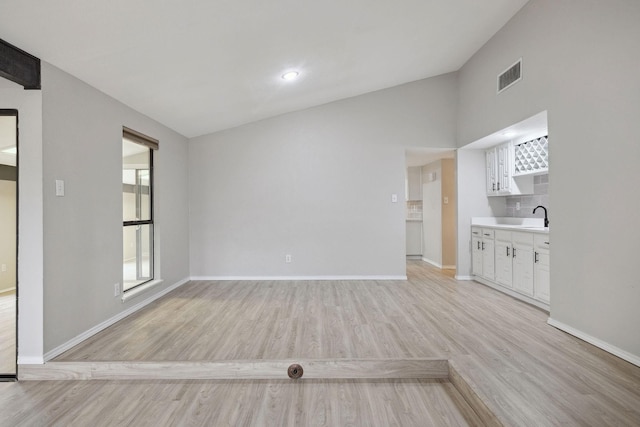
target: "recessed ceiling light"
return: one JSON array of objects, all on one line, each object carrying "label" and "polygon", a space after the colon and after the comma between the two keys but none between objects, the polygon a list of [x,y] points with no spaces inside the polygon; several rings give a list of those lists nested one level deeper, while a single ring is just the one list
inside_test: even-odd
[{"label": "recessed ceiling light", "polygon": [[288,71],[282,75],[282,79],[289,81],[292,80],[296,79],[299,75],[299,72],[297,71]]}]

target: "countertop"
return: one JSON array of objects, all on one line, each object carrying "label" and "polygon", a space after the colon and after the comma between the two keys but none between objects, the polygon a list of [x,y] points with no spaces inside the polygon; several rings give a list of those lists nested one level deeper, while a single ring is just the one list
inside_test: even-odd
[{"label": "countertop", "polygon": [[471,226],[498,229],[503,229],[513,231],[522,231],[543,234],[549,234],[549,227],[544,227],[544,220],[541,218],[521,218],[499,217],[474,217],[471,221]]}]

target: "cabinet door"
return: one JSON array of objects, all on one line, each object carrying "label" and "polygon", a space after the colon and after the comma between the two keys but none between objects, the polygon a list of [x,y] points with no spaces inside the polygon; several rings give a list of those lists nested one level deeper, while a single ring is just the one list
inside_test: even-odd
[{"label": "cabinet door", "polygon": [[495,251],[494,240],[490,239],[484,238],[481,245],[483,254],[482,275],[486,278],[493,281],[495,278]]},{"label": "cabinet door", "polygon": [[514,244],[513,251],[513,289],[526,295],[533,296],[533,288],[534,284],[533,275],[534,255],[533,246],[518,244]]},{"label": "cabinet door", "polygon": [[497,283],[512,288],[512,277],[513,275],[511,249],[511,242],[501,241],[496,239],[495,246],[495,279]]},{"label": "cabinet door", "polygon": [[497,173],[498,177],[497,182],[497,191],[502,194],[509,194],[511,190],[511,186],[510,161],[510,154],[511,144],[503,144],[497,148],[497,154],[498,162]]},{"label": "cabinet door", "polygon": [[496,153],[495,149],[491,149],[486,151],[486,186],[488,195],[493,195],[497,194],[497,184],[496,179],[497,175],[496,164]]},{"label": "cabinet door", "polygon": [[483,270],[482,272],[483,262],[482,243],[482,239],[477,237],[472,237],[472,275],[482,276]]},{"label": "cabinet door", "polygon": [[539,300],[548,303],[550,302],[550,283],[549,252],[547,251],[536,250],[534,262],[534,297]]}]

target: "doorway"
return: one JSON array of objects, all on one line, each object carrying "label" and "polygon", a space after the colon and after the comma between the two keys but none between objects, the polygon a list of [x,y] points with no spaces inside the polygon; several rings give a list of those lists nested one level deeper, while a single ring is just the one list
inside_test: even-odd
[{"label": "doorway", "polygon": [[16,378],[17,370],[17,225],[18,159],[18,111],[0,109],[0,380],[12,380]]},{"label": "doorway", "polygon": [[409,148],[405,150],[406,164],[406,229],[407,259],[418,259],[433,265],[454,275],[456,266],[456,207],[457,199],[455,186],[456,176],[454,161],[455,152],[451,149],[421,148]]}]

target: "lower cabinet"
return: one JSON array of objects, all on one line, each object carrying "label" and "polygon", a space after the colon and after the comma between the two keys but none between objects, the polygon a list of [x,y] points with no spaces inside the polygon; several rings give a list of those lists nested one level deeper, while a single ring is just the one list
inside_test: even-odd
[{"label": "lower cabinet", "polygon": [[495,230],[495,281],[500,284],[509,288],[513,288],[513,273],[512,250],[512,232],[501,230]]},{"label": "lower cabinet", "polygon": [[481,281],[514,296],[522,295],[530,302],[539,301],[543,304],[536,304],[548,309],[550,298],[549,249],[549,235],[522,231],[511,231],[499,229],[472,227],[472,274]]},{"label": "lower cabinet", "polygon": [[534,297],[544,302],[549,303],[550,301],[550,265],[549,244],[550,244],[548,235],[536,235],[534,239]]},{"label": "lower cabinet", "polygon": [[472,229],[472,269],[473,275],[482,277],[493,281],[495,277],[495,253],[494,230],[474,227]]},{"label": "lower cabinet", "polygon": [[534,257],[533,242],[533,233],[512,232],[513,250],[513,289],[528,296],[533,296],[534,292],[534,274],[533,261]]}]

